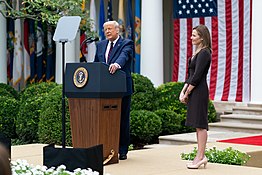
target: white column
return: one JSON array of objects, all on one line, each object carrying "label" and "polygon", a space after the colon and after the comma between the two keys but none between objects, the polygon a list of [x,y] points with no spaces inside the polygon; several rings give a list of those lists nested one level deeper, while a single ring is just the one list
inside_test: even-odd
[{"label": "white column", "polygon": [[[7,38],[6,23],[6,18],[0,13],[0,46],[0,71],[1,69],[0,78],[0,83],[7,83],[7,44],[6,40]],[[4,3],[0,3],[0,11],[1,11],[6,8],[5,7]]]},{"label": "white column", "polygon": [[[62,43],[56,42],[56,67],[55,78],[55,82],[59,84],[62,84]],[[75,59],[76,54],[75,51],[75,40],[73,40],[73,41],[65,43],[65,64],[68,63],[76,62]]]},{"label": "white column", "polygon": [[141,74],[149,78],[153,83],[157,87],[163,83],[163,13],[162,8],[163,10],[162,0],[142,0],[141,9],[141,65]]},{"label": "white column", "polygon": [[252,48],[251,55],[251,103],[255,103],[262,104],[262,93],[261,89],[262,85],[261,77],[262,73],[262,67],[261,69],[262,63],[262,56],[261,47],[262,35],[261,31],[262,25],[261,21],[262,11],[262,1],[260,0],[253,0],[252,19],[252,39],[251,44]]}]

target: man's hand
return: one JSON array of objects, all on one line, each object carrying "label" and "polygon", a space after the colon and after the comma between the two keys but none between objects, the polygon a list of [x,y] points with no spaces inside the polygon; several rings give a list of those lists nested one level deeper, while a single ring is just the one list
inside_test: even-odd
[{"label": "man's hand", "polygon": [[112,64],[109,66],[109,72],[112,74],[114,74],[119,67],[120,66],[116,63]]}]

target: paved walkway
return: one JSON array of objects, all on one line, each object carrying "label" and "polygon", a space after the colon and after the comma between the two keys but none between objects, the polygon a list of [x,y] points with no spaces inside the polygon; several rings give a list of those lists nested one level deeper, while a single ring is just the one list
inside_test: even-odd
[{"label": "paved walkway", "polygon": [[[128,159],[124,161],[121,161],[117,164],[108,165],[104,167],[104,172],[113,175],[236,175],[262,175],[262,168],[256,168],[258,167],[262,167],[262,146],[256,146],[244,145],[221,143],[208,143],[207,146],[209,148],[215,146],[219,149],[223,149],[230,146],[241,151],[248,152],[252,156],[248,164],[250,166],[238,166],[209,163],[208,164],[206,169],[202,168],[197,170],[190,170],[186,168],[187,161],[180,160],[180,154],[183,152],[189,153],[196,146],[195,144],[189,145],[178,146],[158,145],[154,145],[149,149],[138,150],[130,151],[128,155]],[[12,160],[21,159],[27,160],[30,164],[39,165],[43,164],[43,149],[44,144],[29,144],[31,145],[12,146]],[[255,167],[249,167],[251,166],[257,166]]]}]

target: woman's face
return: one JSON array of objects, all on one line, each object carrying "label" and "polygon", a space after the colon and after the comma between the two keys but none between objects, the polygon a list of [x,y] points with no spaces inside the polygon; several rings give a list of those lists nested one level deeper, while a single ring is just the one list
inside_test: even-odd
[{"label": "woman's face", "polygon": [[200,45],[203,39],[201,38],[196,30],[193,30],[192,32],[191,41],[192,39],[192,44],[195,45]]}]

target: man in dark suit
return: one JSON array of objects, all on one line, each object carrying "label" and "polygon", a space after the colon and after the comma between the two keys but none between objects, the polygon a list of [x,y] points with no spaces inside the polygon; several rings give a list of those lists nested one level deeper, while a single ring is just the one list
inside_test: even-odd
[{"label": "man in dark suit", "polygon": [[127,155],[130,138],[130,114],[131,94],[133,93],[133,89],[131,73],[131,64],[133,57],[133,51],[134,45],[132,40],[126,39],[121,38],[119,34],[119,24],[115,21],[109,21],[104,23],[103,28],[104,26],[105,37],[106,35],[107,40],[104,40],[97,43],[97,49],[95,58],[94,62],[106,62],[109,66],[109,71],[112,75],[118,70],[123,70],[126,74],[126,83],[127,91],[122,99],[121,112],[120,134],[119,153],[119,160],[123,160],[127,159]]}]

